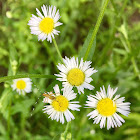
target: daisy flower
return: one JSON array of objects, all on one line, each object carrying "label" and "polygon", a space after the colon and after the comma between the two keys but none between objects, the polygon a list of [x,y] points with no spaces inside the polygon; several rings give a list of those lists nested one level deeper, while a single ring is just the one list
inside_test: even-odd
[{"label": "daisy flower", "polygon": [[93,118],[94,122],[92,122],[98,124],[100,121],[100,128],[104,128],[107,121],[107,129],[113,128],[118,126],[119,127],[126,121],[120,116],[119,116],[117,112],[118,112],[124,115],[124,116],[128,116],[128,115],[130,112],[130,103],[128,102],[124,102],[126,103],[122,102],[125,101],[125,97],[121,97],[120,99],[120,95],[116,95],[113,99],[113,95],[116,93],[117,89],[117,87],[114,91],[109,84],[107,92],[107,94],[103,85],[103,88],[100,88],[101,91],[99,92],[97,92],[96,96],[92,95],[88,96],[88,101],[85,102],[87,103],[86,106],[90,107],[88,108],[93,108],[95,109],[86,116],[90,116],[89,120],[90,119]]},{"label": "daisy flower", "polygon": [[28,25],[29,25],[31,30],[31,34],[39,35],[38,36],[38,40],[42,40],[43,42],[47,37],[47,41],[48,41],[52,42],[52,38],[54,38],[54,35],[57,35],[61,32],[57,30],[54,28],[63,24],[57,21],[61,18],[60,17],[59,10],[56,11],[56,7],[54,6],[47,6],[44,5],[41,7],[43,14],[36,8],[37,13],[38,17],[32,14],[32,16],[29,22],[28,21]]},{"label": "daisy flower", "polygon": [[13,81],[13,85],[10,86],[14,89],[12,90],[16,90],[19,94],[21,94],[25,95],[25,92],[28,93],[32,92],[31,91],[32,85],[31,79],[29,78],[21,78],[17,79],[14,79]]},{"label": "daisy flower", "polygon": [[60,71],[60,74],[54,74],[58,77],[60,77],[56,79],[63,82],[63,84],[62,82],[64,88],[69,87],[74,88],[72,87],[77,87],[79,95],[81,92],[84,93],[84,88],[91,90],[95,89],[93,88],[95,87],[89,84],[93,79],[91,77],[92,74],[97,72],[98,71],[93,68],[91,68],[91,63],[92,63],[91,61],[87,61],[83,62],[83,57],[80,62],[79,64],[78,59],[78,58],[73,57],[69,59],[70,58],[65,57],[65,59],[63,59],[63,63],[65,64],[60,64],[60,62],[57,66]]},{"label": "daisy flower", "polygon": [[74,99],[76,98],[76,94],[69,88],[65,89],[63,89],[63,95],[60,94],[59,86],[57,85],[55,85],[53,89],[54,89],[54,93],[50,92],[48,94],[44,94],[42,95],[46,97],[43,100],[44,103],[49,103],[49,105],[44,106],[45,108],[43,109],[45,114],[46,112],[52,120],[56,120],[58,122],[60,119],[60,123],[64,124],[64,115],[65,117],[67,122],[71,121],[71,120],[75,119],[75,118],[71,112],[70,113],[69,109],[73,110],[80,111],[79,107],[81,106],[77,104],[80,102],[76,101],[69,101]]}]

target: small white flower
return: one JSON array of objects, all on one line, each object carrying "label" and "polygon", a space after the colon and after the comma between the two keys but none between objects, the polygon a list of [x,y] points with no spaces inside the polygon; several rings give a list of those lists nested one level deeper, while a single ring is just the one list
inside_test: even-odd
[{"label": "small white flower", "polygon": [[84,93],[84,88],[91,90],[95,89],[93,88],[95,87],[89,84],[93,79],[91,77],[92,74],[97,72],[98,71],[93,68],[91,68],[91,63],[92,63],[91,61],[87,61],[83,62],[83,57],[81,60],[79,65],[78,58],[73,57],[69,59],[70,58],[65,57],[65,59],[63,59],[64,64],[60,64],[60,62],[57,66],[60,71],[60,74],[54,74],[60,78],[57,78],[57,80],[64,82],[62,83],[64,88],[69,87],[73,88],[74,86],[77,87],[79,95],[81,92]]},{"label": "small white flower", "polygon": [[21,78],[17,79],[14,79],[13,81],[13,85],[10,86],[14,89],[12,90],[16,90],[19,94],[21,94],[25,95],[25,92],[28,93],[32,92],[31,91],[32,85],[31,79],[29,78]]},{"label": "small white flower", "polygon": [[43,14],[36,8],[37,14],[39,17],[36,16],[32,14],[32,16],[29,22],[28,21],[28,25],[29,25],[31,30],[31,34],[39,35],[38,36],[38,40],[42,40],[43,42],[47,37],[47,41],[48,41],[52,42],[52,38],[54,38],[54,34],[57,35],[61,32],[57,30],[54,28],[63,24],[57,21],[61,18],[60,17],[59,10],[56,11],[56,7],[54,6],[48,6],[48,7],[44,5],[41,7]]},{"label": "small white flower", "polygon": [[88,108],[92,108],[96,109],[94,110],[87,115],[88,116],[90,116],[89,120],[90,119],[92,118],[94,120],[93,124],[94,123],[98,124],[100,121],[100,128],[106,127],[105,126],[107,120],[107,129],[113,128],[118,126],[119,127],[126,121],[121,117],[119,116],[117,112],[118,112],[126,116],[130,113],[130,103],[128,102],[124,102],[126,103],[122,102],[125,101],[125,97],[121,97],[120,99],[120,95],[116,95],[113,99],[113,95],[116,93],[117,89],[117,87],[114,91],[110,86],[108,86],[107,95],[104,87],[103,85],[103,90],[101,87],[100,90],[102,91],[98,92],[97,92],[96,96],[92,95],[88,96],[88,101],[86,101]]},{"label": "small white flower", "polygon": [[63,89],[63,95],[60,94],[59,86],[57,85],[55,85],[54,90],[55,93],[49,92],[48,94],[44,94],[42,95],[46,97],[43,100],[44,103],[49,103],[49,105],[44,106],[45,108],[43,109],[45,114],[46,112],[52,120],[56,120],[58,122],[60,119],[60,123],[64,124],[64,115],[65,117],[67,122],[71,121],[71,120],[76,118],[73,115],[69,110],[69,109],[73,110],[80,111],[79,107],[81,106],[77,104],[80,102],[76,101],[69,101],[74,99],[76,98],[76,94],[69,88],[65,89]]}]

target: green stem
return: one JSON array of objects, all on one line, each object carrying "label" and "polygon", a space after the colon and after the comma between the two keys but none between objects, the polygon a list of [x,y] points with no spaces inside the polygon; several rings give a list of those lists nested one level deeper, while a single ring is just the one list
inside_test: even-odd
[{"label": "green stem", "polygon": [[[129,39],[124,37],[125,41],[124,42],[121,36],[120,39],[127,53],[131,55],[131,63],[132,63],[135,75],[138,76],[139,80],[140,79],[140,75],[139,70],[135,61],[135,59],[131,52],[132,52],[132,47],[130,42]],[[129,58],[130,58],[130,57],[129,56]]]},{"label": "green stem", "polygon": [[65,130],[64,133],[65,139],[66,137],[66,135],[68,131],[70,124],[70,122],[68,122]]},{"label": "green stem", "polygon": [[118,15],[118,12],[116,6],[114,2],[114,0],[111,0],[111,3],[113,7],[116,14]]},{"label": "green stem", "polygon": [[105,0],[105,1],[102,7],[97,21],[93,32],[92,35],[91,39],[89,43],[89,45],[85,54],[84,59],[85,61],[87,59],[88,55],[90,52],[92,45],[93,42],[95,38],[98,31],[98,30],[103,18],[105,10],[109,1],[110,0]]},{"label": "green stem", "polygon": [[21,124],[20,122],[21,126],[21,139],[26,139],[25,132],[25,124],[26,120],[25,122],[26,118],[24,114],[25,113],[21,113]]},{"label": "green stem", "polygon": [[96,63],[99,65],[101,65],[104,60],[108,60],[103,58],[107,57],[106,56],[106,54],[109,48],[111,50],[113,46],[112,43],[114,39],[116,31],[117,31],[117,30],[116,26],[117,28],[120,23],[121,19],[121,15],[122,15],[125,8],[127,4],[128,0],[125,0],[121,9],[119,13],[116,18],[116,21],[114,22],[115,24],[113,28],[112,32],[109,38],[108,42],[105,46],[102,51],[103,52],[98,62]]},{"label": "green stem", "polygon": [[121,35],[120,40],[124,47],[127,53],[131,53],[129,51],[129,49],[124,39],[123,40],[123,35],[122,37]]},{"label": "green stem", "polygon": [[[135,61],[134,55],[133,57],[132,55],[131,62],[133,66],[133,68],[135,73],[138,77],[140,80],[140,75],[139,70]],[[126,39],[126,42],[129,49],[129,53],[130,51],[131,53],[132,49],[131,45],[128,39]]]},{"label": "green stem", "polygon": [[52,79],[57,78],[53,75],[48,75],[34,74],[20,74],[22,75],[9,76],[1,77],[0,79],[0,83],[3,82],[10,80],[21,78],[48,78]]},{"label": "green stem", "polygon": [[68,122],[65,130],[61,135],[61,140],[66,140],[67,135],[69,127],[70,127],[70,123],[72,122]]},{"label": "green stem", "polygon": [[137,75],[140,80],[140,73],[135,61],[134,57],[132,57],[131,60],[134,70],[136,77]]},{"label": "green stem", "polygon": [[63,62],[63,59],[60,52],[57,44],[55,39],[53,39],[53,42],[57,52],[59,56],[61,61]]},{"label": "green stem", "polygon": [[46,51],[54,64],[55,65],[57,65],[56,61],[52,54],[51,48],[48,46],[47,42],[43,41],[43,43],[45,47]]},{"label": "green stem", "polygon": [[8,122],[7,120],[8,126],[8,135],[10,140],[10,130],[11,124],[10,126],[11,122],[10,120],[11,118],[11,109],[12,101],[10,99],[8,110]]}]

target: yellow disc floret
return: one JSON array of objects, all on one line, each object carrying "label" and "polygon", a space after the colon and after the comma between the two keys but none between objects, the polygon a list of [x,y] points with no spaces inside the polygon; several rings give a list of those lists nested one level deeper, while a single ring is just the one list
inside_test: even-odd
[{"label": "yellow disc floret", "polygon": [[51,33],[54,27],[54,20],[51,18],[47,17],[43,19],[42,20],[39,25],[40,30],[45,33],[47,34]]},{"label": "yellow disc floret", "polygon": [[60,111],[63,112],[67,110],[69,103],[66,97],[65,97],[61,95],[60,95],[56,97],[57,98],[53,100],[52,105],[56,111]]},{"label": "yellow disc floret", "polygon": [[18,80],[16,84],[16,88],[21,90],[25,89],[26,85],[26,82],[23,80]]},{"label": "yellow disc floret", "polygon": [[113,115],[116,111],[116,105],[112,100],[108,98],[103,98],[105,99],[101,99],[97,104],[97,109],[100,114],[104,116],[109,116]]},{"label": "yellow disc floret", "polygon": [[78,68],[74,68],[70,70],[67,75],[67,79],[70,84],[74,86],[78,86],[82,84],[83,84],[83,83],[85,79],[85,74]]}]

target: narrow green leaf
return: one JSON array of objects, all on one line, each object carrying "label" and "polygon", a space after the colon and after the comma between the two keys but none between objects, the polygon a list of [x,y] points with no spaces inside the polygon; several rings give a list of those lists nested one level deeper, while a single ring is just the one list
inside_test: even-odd
[{"label": "narrow green leaf", "polygon": [[122,55],[126,55],[128,53],[126,51],[122,49],[114,48],[113,51],[117,53]]},{"label": "narrow green leaf", "polygon": [[16,104],[12,106],[11,111],[11,115],[13,115],[19,112],[23,113],[26,117],[27,116],[30,115],[29,111],[30,107],[34,104],[35,100],[33,99],[28,99],[21,101],[16,103]]},{"label": "narrow green leaf", "polygon": [[[83,46],[80,51],[78,57],[80,58],[78,59],[85,58],[86,53],[88,48],[90,48],[90,51],[87,55],[85,60],[92,60],[92,56],[93,57],[96,46],[96,36],[93,42],[91,42],[92,36],[92,35],[94,28],[92,27],[89,32],[87,37],[83,45]],[[89,47],[90,46],[92,47]]]},{"label": "narrow green leaf", "polygon": [[6,134],[6,130],[4,124],[3,126],[2,122],[0,122],[0,133],[4,135]]},{"label": "narrow green leaf", "polygon": [[8,109],[7,109],[9,105],[9,104],[11,101],[13,96],[12,91],[12,89],[10,88],[5,88],[5,89],[2,94],[0,100],[0,111],[3,115],[5,119],[8,119]]}]

